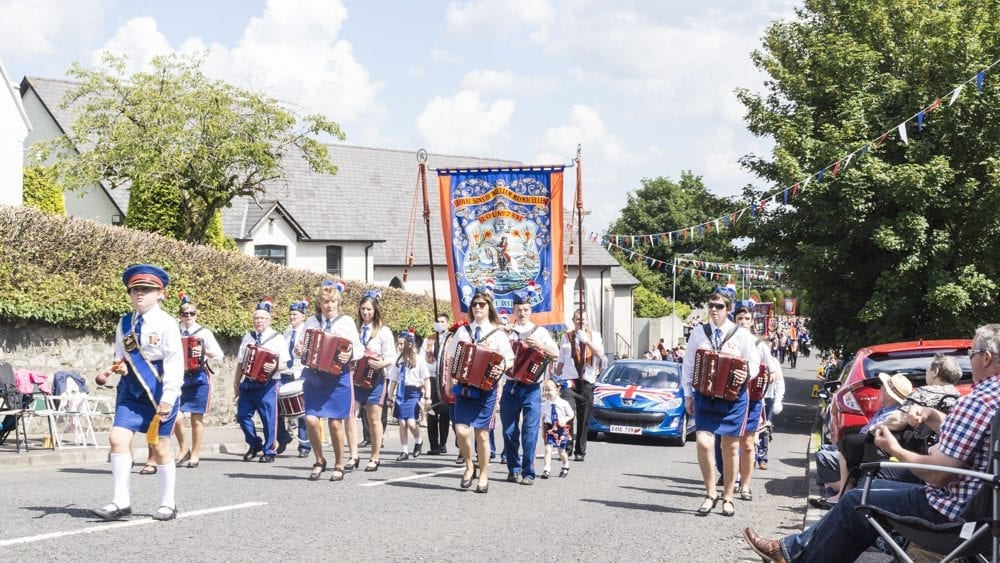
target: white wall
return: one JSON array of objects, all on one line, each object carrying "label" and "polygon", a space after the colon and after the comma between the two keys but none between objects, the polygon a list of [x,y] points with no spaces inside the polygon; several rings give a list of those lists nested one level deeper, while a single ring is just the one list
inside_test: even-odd
[{"label": "white wall", "polygon": [[[15,99],[19,94],[10,89],[14,87],[3,78],[1,86],[6,87],[8,91],[0,91],[0,204],[18,206],[22,204],[23,196],[23,182],[24,142],[29,133],[28,126]],[[5,77],[5,73],[0,72],[0,77]]]},{"label": "white wall", "polygon": [[[250,256],[255,256],[255,246],[266,245],[286,246],[286,263],[288,267],[303,269],[321,273],[326,273],[326,246],[333,244],[342,248],[342,258],[341,265],[344,279],[361,281],[372,280],[370,263],[366,272],[365,263],[365,250],[368,244],[347,242],[343,243],[297,241],[297,234],[285,219],[276,214],[265,220],[252,235],[252,240],[238,245],[241,252]],[[371,250],[369,249],[369,263]]]}]

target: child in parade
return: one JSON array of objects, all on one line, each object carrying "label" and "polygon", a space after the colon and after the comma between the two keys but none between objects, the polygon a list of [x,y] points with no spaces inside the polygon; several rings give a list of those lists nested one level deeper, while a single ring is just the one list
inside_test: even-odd
[{"label": "child in parade", "polygon": [[418,352],[415,342],[415,333],[411,330],[400,333],[399,340],[402,344],[398,358],[387,376],[390,381],[389,388],[389,395],[395,398],[394,416],[398,419],[401,452],[396,461],[404,461],[409,459],[409,435],[414,438],[413,458],[419,456],[422,443],[419,422],[421,398],[430,396],[430,374],[425,360]]},{"label": "child in parade", "polygon": [[567,477],[570,468],[567,447],[572,435],[571,421],[575,415],[569,402],[560,397],[556,382],[548,378],[543,384],[542,389],[543,399],[541,407],[545,445],[544,468],[542,474],[542,479],[548,479],[551,474],[551,457],[554,448],[558,450],[561,464],[560,477]]},{"label": "child in parade", "polygon": [[200,461],[200,452],[204,428],[204,416],[209,411],[211,395],[211,382],[209,360],[217,362],[223,359],[223,352],[212,331],[196,322],[197,308],[185,294],[180,293],[180,326],[182,339],[196,338],[189,349],[189,355],[197,360],[197,366],[185,369],[183,385],[182,383],[179,409],[181,413],[190,413],[191,437],[191,444],[187,447],[182,416],[174,425],[174,433],[178,442],[178,450],[175,460],[176,467],[198,468]]}]

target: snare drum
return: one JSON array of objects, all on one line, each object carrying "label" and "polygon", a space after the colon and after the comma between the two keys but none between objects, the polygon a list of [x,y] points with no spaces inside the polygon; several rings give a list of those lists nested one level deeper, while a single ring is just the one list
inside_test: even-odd
[{"label": "snare drum", "polygon": [[305,406],[303,390],[303,381],[300,379],[285,383],[280,385],[278,397],[278,410],[280,416],[289,417],[299,417],[305,414]]}]

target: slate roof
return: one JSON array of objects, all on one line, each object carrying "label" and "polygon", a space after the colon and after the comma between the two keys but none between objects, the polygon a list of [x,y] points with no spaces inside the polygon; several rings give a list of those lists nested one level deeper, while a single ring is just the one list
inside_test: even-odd
[{"label": "slate roof", "polygon": [[640,285],[639,280],[632,275],[628,270],[621,266],[616,266],[611,268],[611,285],[621,286],[625,285],[633,287]]},{"label": "slate roof", "polygon": [[[223,210],[223,231],[237,240],[250,240],[254,227],[275,211],[284,216],[297,232],[301,240],[316,242],[372,242],[374,263],[380,266],[402,266],[406,260],[405,250],[412,208],[416,204],[415,244],[413,250],[415,265],[428,265],[426,231],[422,217],[422,204],[417,193],[418,163],[416,152],[335,144],[328,144],[329,158],[339,169],[336,175],[314,173],[300,154],[289,154],[284,157],[285,177],[269,184],[264,198],[259,202],[247,197],[235,198],[230,207]],[[441,227],[436,168],[493,167],[520,166],[519,161],[430,153],[427,157],[427,181],[431,220],[431,233],[435,263],[445,264],[445,250]],[[74,121],[72,110],[61,108],[64,96],[77,85],[72,81],[27,77],[21,83],[22,96],[30,84],[63,131],[70,130]],[[588,266],[618,266],[618,262],[602,246],[585,239],[583,245],[584,264]],[[128,210],[128,191],[127,186],[106,191],[121,210]],[[564,198],[565,222],[569,221],[573,181],[568,174]],[[564,250],[569,251],[569,236],[576,234],[567,232]],[[571,267],[577,263],[575,255],[567,260]]]}]

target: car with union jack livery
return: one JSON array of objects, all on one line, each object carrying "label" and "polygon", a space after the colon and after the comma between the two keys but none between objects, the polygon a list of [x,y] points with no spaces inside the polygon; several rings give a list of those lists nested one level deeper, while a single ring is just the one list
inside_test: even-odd
[{"label": "car with union jack livery", "polygon": [[694,429],[693,419],[689,419],[684,412],[684,397],[681,381],[682,368],[680,363],[664,361],[623,359],[615,361],[596,380],[594,390],[594,408],[588,424],[588,438],[596,438],[600,432],[610,436],[623,435],[668,438],[675,444],[682,446]]}]

